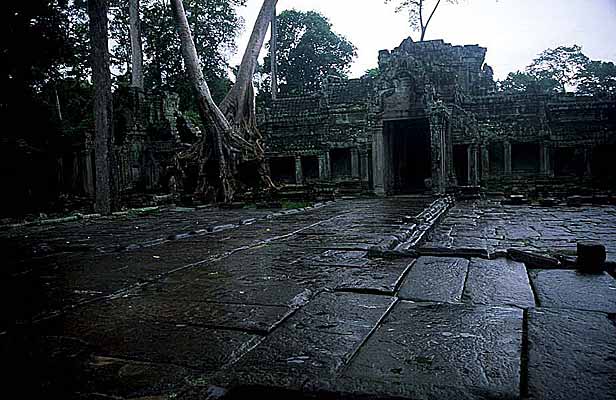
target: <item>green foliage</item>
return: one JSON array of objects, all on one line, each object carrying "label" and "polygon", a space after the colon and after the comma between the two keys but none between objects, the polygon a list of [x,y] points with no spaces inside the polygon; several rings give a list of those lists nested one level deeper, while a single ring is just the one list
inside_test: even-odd
[{"label": "green foliage", "polygon": [[[319,13],[314,11],[305,12],[294,10],[285,10],[277,18],[279,35],[277,56],[279,85],[281,94],[286,95],[300,94],[306,92],[313,92],[319,90],[323,79],[330,74],[346,79],[351,62],[356,55],[356,48],[352,43],[342,36],[332,31],[332,26],[328,19]],[[265,59],[263,68],[264,74],[271,75],[271,63],[269,55]],[[263,88],[267,87],[268,78],[263,83]]]},{"label": "green foliage", "polygon": [[[220,102],[232,85],[227,75],[228,65],[227,60],[231,53],[236,50],[235,42],[243,24],[236,11],[236,7],[245,5],[246,0],[184,0],[187,16],[193,35],[198,54],[201,59],[204,75],[210,87],[214,100]],[[170,90],[180,94],[181,102],[180,107],[184,110],[194,110],[194,95],[187,81],[182,60],[180,47],[170,6],[167,1],[155,0],[141,0],[141,28],[144,56],[144,77],[146,90]],[[121,0],[112,0],[113,4],[110,28],[110,36],[114,45],[111,50],[114,69],[119,72],[118,81],[129,81],[130,66],[130,47],[128,2]]]},{"label": "green foliage", "polygon": [[579,45],[571,46],[560,46],[554,49],[548,49],[542,52],[526,69],[529,74],[539,80],[551,80],[557,82],[559,86],[558,90],[562,92],[566,92],[567,87],[576,86],[578,74],[585,68],[589,61],[588,57],[583,54]]},{"label": "green foliage", "polygon": [[616,95],[616,66],[613,62],[591,61],[580,72],[577,77],[578,81],[578,85],[577,89],[579,94],[596,95],[600,96],[611,95]]},{"label": "green foliage", "polygon": [[511,93],[528,91],[546,93],[563,93],[570,89],[575,89],[577,93],[589,95],[616,95],[616,67],[613,62],[591,61],[582,53],[580,45],[572,46],[560,46],[554,49],[548,49],[539,54],[525,70],[509,73],[505,80],[498,82],[498,86],[501,91]]},{"label": "green foliage", "polygon": [[362,77],[363,78],[370,78],[374,79],[380,76],[380,69],[377,67],[367,69]]},{"label": "green foliage", "polygon": [[560,86],[558,82],[552,79],[546,78],[539,78],[527,72],[522,72],[518,71],[509,73],[506,79],[498,83],[499,90],[504,92],[513,93],[530,91],[528,92],[551,93],[557,92],[560,90]]}]

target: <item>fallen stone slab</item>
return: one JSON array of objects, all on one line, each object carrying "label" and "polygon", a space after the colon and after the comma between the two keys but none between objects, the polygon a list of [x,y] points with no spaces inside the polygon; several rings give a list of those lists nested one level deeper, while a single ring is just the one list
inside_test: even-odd
[{"label": "fallen stone slab", "polygon": [[605,400],[616,399],[616,325],[606,314],[594,312],[567,310],[544,309],[529,309],[528,324],[528,398],[533,399],[551,400],[582,399]]},{"label": "fallen stone slab", "polygon": [[418,304],[401,300],[394,308],[354,358],[334,386],[327,387],[327,391],[345,393],[350,397],[381,398],[457,399],[519,398],[523,315],[521,309],[481,306],[442,304]]},{"label": "fallen stone slab", "polygon": [[557,268],[561,265],[557,258],[545,255],[523,250],[512,248],[507,249],[507,256],[512,260],[524,263],[527,267],[532,268]]},{"label": "fallen stone slab", "polygon": [[406,250],[391,250],[383,248],[379,248],[378,246],[374,246],[367,249],[367,257],[372,258],[383,258],[387,259],[408,258],[414,258],[418,257],[418,253],[414,250],[410,249]]},{"label": "fallen stone slab", "polygon": [[491,305],[506,305],[515,306],[523,308],[534,307],[535,303],[533,293],[529,281],[527,272],[524,264],[506,259],[488,260],[473,258],[470,264],[463,297],[463,301],[467,303]]},{"label": "fallen stone slab", "polygon": [[570,270],[531,270],[529,274],[539,302],[540,307],[576,309],[611,313],[616,313],[616,279],[604,272],[596,274],[588,274]]},{"label": "fallen stone slab", "polygon": [[395,259],[385,259],[381,260],[371,260],[370,263],[360,268],[345,269],[336,271],[340,277],[335,288],[335,291],[352,292],[393,296],[396,292],[415,260]]},{"label": "fallen stone slab", "polygon": [[348,362],[396,300],[392,297],[365,295],[353,293],[341,293],[323,292],[299,310],[236,363],[213,377],[212,384],[225,387],[268,386],[274,388],[301,390],[307,382],[317,383],[332,380],[336,372]]},{"label": "fallen stone slab", "polygon": [[414,264],[403,282],[398,295],[402,299],[407,300],[440,302],[457,303],[461,301],[464,288],[464,284],[467,274],[469,261],[462,258],[440,257],[420,257]]}]

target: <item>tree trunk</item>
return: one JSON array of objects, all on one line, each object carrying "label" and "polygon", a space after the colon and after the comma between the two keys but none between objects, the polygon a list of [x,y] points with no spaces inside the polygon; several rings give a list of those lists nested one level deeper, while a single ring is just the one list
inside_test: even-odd
[{"label": "tree trunk", "polygon": [[199,158],[200,162],[199,171],[199,182],[197,190],[208,200],[230,202],[233,198],[235,187],[228,161],[232,156],[233,149],[226,143],[226,138],[232,136],[232,127],[213,100],[203,74],[183,5],[182,0],[170,0],[178,33],[180,37],[183,58],[190,82],[197,96],[199,113],[205,129],[204,138],[193,150],[192,156]]},{"label": "tree trunk", "polygon": [[247,116],[254,112],[254,91],[252,86],[253,78],[256,69],[258,58],[264,42],[266,34],[276,7],[277,0],[264,0],[240,65],[235,84],[220,105],[220,109],[231,123],[240,124],[246,121]]},{"label": "tree trunk", "polygon": [[253,80],[258,61],[258,57],[263,46],[267,32],[275,12],[277,0],[264,0],[242,59],[234,85],[220,105],[220,109],[227,119],[235,128],[234,134],[231,140],[241,153],[240,158],[236,163],[236,170],[243,173],[238,174],[238,179],[249,186],[270,189],[274,187],[269,175],[269,171],[265,161],[265,155],[262,136],[257,127],[255,107],[255,98]]},{"label": "tree trunk", "polygon": [[131,85],[140,89],[143,89],[144,85],[143,80],[143,57],[140,24],[140,0],[129,0],[130,29],[131,53],[131,71],[132,75],[131,80]]},{"label": "tree trunk", "polygon": [[425,24],[426,25],[422,25],[421,41],[424,41],[425,36],[428,26],[434,15],[436,11],[440,4],[441,0],[438,0],[433,9],[428,19]]},{"label": "tree trunk", "polygon": [[58,92],[57,88],[57,84],[54,84],[54,88],[55,104],[57,115],[58,120],[61,121],[63,120],[62,110]]},{"label": "tree trunk", "polygon": [[111,89],[110,67],[108,47],[108,22],[107,15],[108,7],[107,0],[88,0],[91,51],[92,77],[94,88],[95,150],[96,199],[95,207],[96,211],[102,214],[110,214],[112,210],[112,176],[111,172],[113,149],[112,151],[113,137],[112,125],[113,111]]},{"label": "tree trunk", "polygon": [[271,89],[272,99],[276,101],[278,90],[278,86],[277,55],[277,50],[278,32],[277,25],[276,8],[274,7],[272,15],[271,26],[270,54],[271,64]]},{"label": "tree trunk", "polygon": [[184,9],[182,0],[171,0],[176,25],[181,41],[182,53],[191,84],[197,94],[197,99],[200,116],[205,130],[203,137],[190,151],[182,157],[188,164],[193,163],[198,165],[198,183],[195,192],[207,201],[218,201],[231,202],[240,189],[245,192],[246,187],[265,188],[273,187],[265,161],[261,135],[257,128],[255,112],[254,93],[252,82],[258,59],[274,10],[277,0],[265,0],[258,17],[238,72],[237,81],[218,108],[213,101],[201,69],[199,60]]}]

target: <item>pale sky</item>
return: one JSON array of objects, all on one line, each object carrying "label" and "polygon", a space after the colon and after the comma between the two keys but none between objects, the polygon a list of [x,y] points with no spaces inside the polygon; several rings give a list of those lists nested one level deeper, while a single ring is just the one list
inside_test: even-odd
[{"label": "pale sky", "polygon": [[[454,45],[477,44],[488,49],[486,62],[494,68],[495,78],[502,79],[510,72],[523,69],[543,50],[563,45],[580,44],[585,54],[593,60],[616,61],[616,0],[460,0],[458,6],[442,2],[428,28],[426,39],[442,39]],[[395,6],[380,0],[278,0],[277,12],[294,8],[300,10],[316,10],[330,19],[335,32],[343,35],[357,47],[357,56],[351,68],[351,77],[359,77],[368,69],[377,66],[378,50],[396,48],[403,39],[412,34],[414,40],[418,40],[418,33],[409,31],[407,14],[394,12]],[[262,0],[248,0],[247,6],[240,9],[240,14],[245,18],[246,27],[238,42],[238,53],[231,60],[232,66],[239,63]]]}]

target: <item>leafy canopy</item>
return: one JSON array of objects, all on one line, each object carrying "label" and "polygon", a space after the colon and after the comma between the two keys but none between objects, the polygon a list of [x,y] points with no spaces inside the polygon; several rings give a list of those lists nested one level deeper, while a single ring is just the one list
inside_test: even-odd
[{"label": "leafy canopy", "polygon": [[[313,11],[304,12],[295,10],[285,10],[277,18],[278,28],[277,59],[278,75],[281,94],[297,94],[316,91],[320,88],[322,80],[329,75],[346,78],[350,67],[351,62],[356,55],[356,48],[352,43],[342,36],[334,32],[328,19],[320,13]],[[264,61],[264,72],[269,75],[271,71],[271,63],[269,54]]]},{"label": "leafy canopy", "polygon": [[547,79],[557,82],[559,86],[558,90],[565,93],[567,86],[574,86],[577,80],[577,76],[589,61],[588,57],[583,54],[579,45],[571,46],[560,46],[554,49],[548,49],[539,54],[526,69],[530,75],[540,80]]},{"label": "leafy canopy", "polygon": [[616,95],[616,65],[612,62],[592,61],[585,66],[585,67],[578,75],[578,85],[577,89],[580,94],[596,95],[600,96],[609,95]]}]

